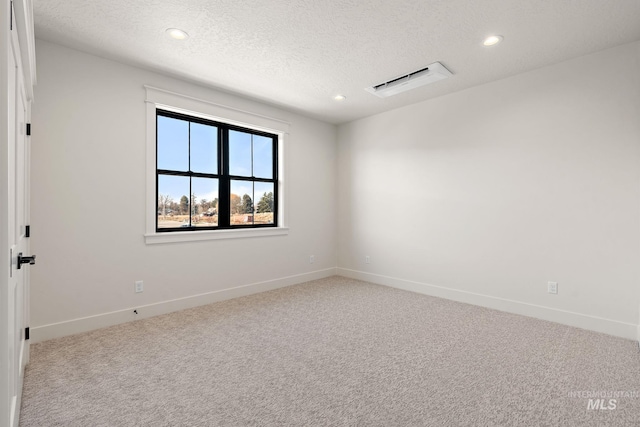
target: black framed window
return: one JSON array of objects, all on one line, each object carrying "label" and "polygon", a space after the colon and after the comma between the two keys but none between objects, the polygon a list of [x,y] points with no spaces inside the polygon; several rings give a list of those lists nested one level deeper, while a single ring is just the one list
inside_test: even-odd
[{"label": "black framed window", "polygon": [[158,109],[156,113],[156,195],[157,205],[156,232],[210,230],[240,228],[277,227],[278,206],[278,152],[278,139],[277,135],[224,123]]}]

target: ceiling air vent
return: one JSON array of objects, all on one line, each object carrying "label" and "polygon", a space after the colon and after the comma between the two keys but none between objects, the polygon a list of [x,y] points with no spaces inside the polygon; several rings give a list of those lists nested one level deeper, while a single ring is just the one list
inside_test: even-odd
[{"label": "ceiling air vent", "polygon": [[431,83],[447,78],[453,74],[448,70],[439,62],[435,62],[422,69],[416,71],[377,85],[365,88],[365,90],[377,96],[382,98],[394,95],[403,92]]}]

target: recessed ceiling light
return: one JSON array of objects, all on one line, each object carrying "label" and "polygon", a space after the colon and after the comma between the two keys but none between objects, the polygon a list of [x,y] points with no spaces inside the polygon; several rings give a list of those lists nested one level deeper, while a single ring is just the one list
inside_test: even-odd
[{"label": "recessed ceiling light", "polygon": [[491,46],[495,45],[499,43],[503,40],[503,36],[497,35],[493,35],[486,38],[483,43],[484,46]]},{"label": "recessed ceiling light", "polygon": [[179,40],[183,40],[188,38],[189,36],[185,31],[175,28],[168,28],[166,31],[167,34],[173,38]]},{"label": "recessed ceiling light", "polygon": [[334,95],[334,100],[338,101],[342,101],[346,100],[346,96],[339,94],[335,96]]}]

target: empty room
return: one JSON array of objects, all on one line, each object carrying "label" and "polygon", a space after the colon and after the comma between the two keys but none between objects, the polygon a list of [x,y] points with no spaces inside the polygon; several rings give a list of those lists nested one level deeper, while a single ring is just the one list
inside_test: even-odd
[{"label": "empty room", "polygon": [[640,426],[640,3],[636,0],[554,0],[242,1],[6,0],[1,5],[0,253],[0,426]]}]

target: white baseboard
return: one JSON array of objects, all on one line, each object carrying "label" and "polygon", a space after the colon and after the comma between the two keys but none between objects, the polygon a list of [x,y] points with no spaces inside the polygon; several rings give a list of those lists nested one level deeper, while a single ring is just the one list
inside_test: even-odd
[{"label": "white baseboard", "polygon": [[342,268],[337,268],[337,274],[343,276],[400,289],[484,307],[540,319],[611,335],[628,339],[640,341],[640,325],[592,316],[511,300],[454,289],[370,273]]},{"label": "white baseboard", "polygon": [[[75,334],[168,313],[225,300],[267,291],[336,275],[336,267],[312,272],[261,282],[206,293],[142,306],[130,307],[125,309],[67,321],[30,328],[30,343],[35,343],[51,339]],[[137,315],[133,313],[134,308],[138,313]]]},{"label": "white baseboard", "polygon": [[[639,323],[637,328],[636,341],[637,339],[639,346],[640,344],[640,317],[639,319]],[[639,316],[640,314],[640,305],[639,307]]]}]

